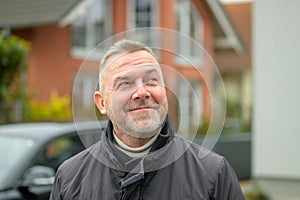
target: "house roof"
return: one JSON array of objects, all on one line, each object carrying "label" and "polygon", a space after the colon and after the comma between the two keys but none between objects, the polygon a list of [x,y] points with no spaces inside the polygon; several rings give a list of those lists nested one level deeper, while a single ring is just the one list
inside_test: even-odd
[{"label": "house roof", "polygon": [[241,54],[237,54],[233,51],[229,49],[229,50],[216,51],[215,53],[214,60],[217,65],[222,72],[227,72],[225,71],[231,72],[235,71],[236,72],[242,71],[246,69],[251,68],[252,44],[252,4],[250,1],[245,3],[240,3],[228,4],[224,5],[224,9],[230,18],[234,26],[239,34],[243,44],[244,48],[244,52]]},{"label": "house roof", "polygon": [[[79,16],[83,14],[87,11],[87,7],[91,5],[91,0],[41,0],[0,0],[0,27],[19,28],[26,27],[30,27],[48,24],[56,24],[63,26],[70,24]],[[240,53],[244,51],[244,47],[235,29],[222,6],[218,0],[204,0],[208,8],[212,14],[213,18],[215,45],[215,49],[233,49],[235,52]]]},{"label": "house roof", "polygon": [[81,8],[89,3],[89,1],[85,0],[25,0],[0,0],[0,27],[20,28],[25,27],[29,27],[47,24],[56,23],[63,26],[67,24],[70,18],[74,17],[75,10],[78,15],[78,9]]},{"label": "house roof", "polygon": [[217,0],[206,0],[206,2],[212,14],[213,19],[214,37],[214,44],[215,48],[220,50],[225,49],[233,49],[236,53],[240,54],[244,52],[244,46],[237,31],[235,27],[221,3]]}]

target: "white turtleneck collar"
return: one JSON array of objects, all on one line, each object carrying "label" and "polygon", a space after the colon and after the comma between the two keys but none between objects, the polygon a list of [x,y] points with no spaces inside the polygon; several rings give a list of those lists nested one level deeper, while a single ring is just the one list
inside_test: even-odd
[{"label": "white turtleneck collar", "polygon": [[146,155],[149,153],[153,143],[154,143],[159,134],[156,135],[147,142],[147,143],[140,147],[134,148],[127,145],[117,137],[115,133],[113,131],[114,142],[115,146],[120,150],[129,156],[133,158],[141,157]]}]

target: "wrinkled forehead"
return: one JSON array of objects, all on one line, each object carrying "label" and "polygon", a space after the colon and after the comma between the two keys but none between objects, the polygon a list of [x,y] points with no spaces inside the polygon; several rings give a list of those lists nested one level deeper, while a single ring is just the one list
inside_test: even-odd
[{"label": "wrinkled forehead", "polygon": [[108,59],[106,63],[105,68],[106,73],[116,73],[129,70],[140,67],[145,66],[151,66],[155,67],[159,71],[161,71],[160,67],[156,59],[149,53],[143,50],[140,50],[142,51],[138,51],[129,53],[128,52],[124,53],[116,54],[112,56]]}]

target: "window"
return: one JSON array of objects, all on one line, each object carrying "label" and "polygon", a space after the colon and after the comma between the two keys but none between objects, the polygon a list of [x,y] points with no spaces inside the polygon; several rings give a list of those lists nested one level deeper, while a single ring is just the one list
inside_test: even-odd
[{"label": "window", "polygon": [[9,134],[5,135],[6,134],[2,135],[1,134],[0,143],[0,161],[1,159],[0,166],[0,183],[1,185],[6,182],[8,177],[17,170],[14,170],[17,168],[20,163],[20,160],[34,149],[35,143],[33,140],[20,137],[9,136]]},{"label": "window", "polygon": [[74,89],[72,102],[76,105],[76,109],[72,111],[76,113],[80,111],[80,117],[86,118],[87,119],[91,119],[94,117],[95,111],[95,104],[93,99],[93,95],[96,90],[98,86],[98,73],[96,72],[91,73],[89,72],[80,72],[82,73],[77,73],[76,78],[73,83]]},{"label": "window", "polygon": [[202,85],[197,81],[192,81],[188,82],[186,81],[180,80],[179,79],[177,89],[178,87],[178,97],[177,95],[180,105],[179,109],[180,117],[180,121],[181,131],[183,131],[183,133],[190,133],[192,129],[190,128],[196,128],[194,127],[198,126],[199,120],[201,120],[202,108],[203,103],[202,102]]},{"label": "window", "polygon": [[32,166],[39,165],[46,166],[50,167],[54,169],[57,169],[62,162],[78,153],[82,151],[87,148],[83,144],[90,146],[94,143],[100,140],[101,134],[102,133],[98,130],[87,130],[87,131],[80,133],[80,138],[77,133],[70,133],[70,135],[65,136],[57,138],[45,145],[45,146],[38,154],[36,158],[35,158]]},{"label": "window", "polygon": [[201,64],[201,48],[194,43],[203,44],[203,21],[201,16],[195,7],[190,0],[177,0],[177,27],[178,31],[182,33],[188,37],[182,37],[178,38],[177,43],[177,51],[181,57],[176,57],[176,62],[180,64],[188,64],[187,61],[191,62],[198,65]]},{"label": "window", "polygon": [[77,135],[74,134],[73,136],[67,136],[56,139],[46,145],[44,149],[39,153],[34,162],[33,166],[36,165],[48,166],[54,169],[57,169],[60,164],[65,160],[85,149],[85,148],[80,139]]},{"label": "window", "polygon": [[[155,1],[157,0],[129,0],[128,7],[128,19],[127,23],[128,25],[128,29],[151,27],[157,26],[158,16],[157,8],[158,2]],[[155,37],[149,33],[148,35],[142,34],[139,35],[138,33],[133,37],[135,37],[134,39],[138,40],[145,43],[150,46],[154,41],[155,43]]]},{"label": "window", "polygon": [[[78,73],[76,79],[76,93],[73,94],[73,98],[76,98],[76,103],[78,106],[89,107],[93,105],[94,105],[93,95],[96,89],[98,81],[98,74],[95,72],[94,74],[90,73]],[[96,82],[96,86],[95,84]]]},{"label": "window", "polygon": [[72,36],[72,54],[76,56],[76,55],[81,56],[86,56],[89,50],[93,48],[100,42],[107,38],[111,34],[112,30],[111,24],[112,14],[112,6],[110,0],[92,0],[91,5],[87,11],[78,19],[72,24],[71,32]]}]

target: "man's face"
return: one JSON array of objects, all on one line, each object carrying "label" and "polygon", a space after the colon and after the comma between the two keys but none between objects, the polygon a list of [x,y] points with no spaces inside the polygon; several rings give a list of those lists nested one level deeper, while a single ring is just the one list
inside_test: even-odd
[{"label": "man's face", "polygon": [[138,138],[148,138],[158,133],[160,130],[167,114],[167,110],[168,104],[161,69],[155,58],[147,52],[143,50],[130,53],[114,55],[108,59],[102,81],[104,90],[103,88],[102,94],[98,93],[95,93],[95,102],[102,114],[107,114],[114,126],[114,131],[122,134],[126,134]]}]

